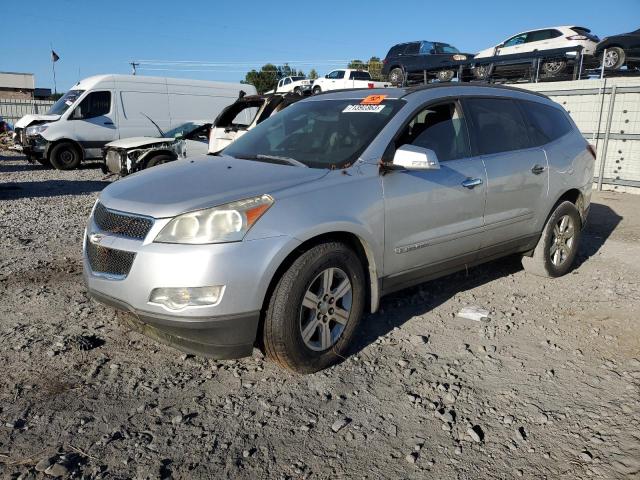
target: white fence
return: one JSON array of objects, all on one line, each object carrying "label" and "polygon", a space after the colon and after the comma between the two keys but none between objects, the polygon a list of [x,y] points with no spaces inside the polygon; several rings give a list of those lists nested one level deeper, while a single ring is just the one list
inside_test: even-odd
[{"label": "white fence", "polygon": [[617,188],[633,187],[640,188],[640,78],[607,78],[600,80],[587,80],[526,84],[516,86],[542,93],[565,107],[587,140],[597,147],[597,156],[594,181],[601,187],[607,185]]},{"label": "white fence", "polygon": [[0,116],[6,121],[13,124],[24,115],[38,113],[46,113],[54,102],[50,100],[18,99],[0,99]]}]

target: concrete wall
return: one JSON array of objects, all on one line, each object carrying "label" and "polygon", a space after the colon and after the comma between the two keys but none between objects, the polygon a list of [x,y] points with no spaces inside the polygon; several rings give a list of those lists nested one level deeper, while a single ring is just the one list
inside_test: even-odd
[{"label": "concrete wall", "polygon": [[640,188],[640,78],[614,78],[599,80],[584,80],[564,82],[552,82],[518,85],[518,87],[543,93],[565,107],[587,140],[597,147],[596,176],[597,183],[602,172],[602,185],[610,189],[629,190],[629,188]]}]

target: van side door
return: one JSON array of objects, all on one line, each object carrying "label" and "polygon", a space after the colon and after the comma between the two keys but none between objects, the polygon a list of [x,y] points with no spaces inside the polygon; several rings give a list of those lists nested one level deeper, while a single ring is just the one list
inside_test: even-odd
[{"label": "van side door", "polygon": [[481,247],[485,249],[495,248],[499,251],[510,244],[526,243],[537,234],[535,223],[536,217],[545,204],[548,188],[548,162],[544,151],[530,140],[526,123],[516,100],[504,97],[463,98],[465,113],[469,120],[472,143],[474,153],[482,158],[486,169],[488,180],[485,214],[485,231]]},{"label": "van side door", "polygon": [[88,93],[69,116],[69,121],[73,122],[73,128],[75,139],[83,148],[85,158],[100,158],[102,154],[102,146],[118,138],[118,132],[116,122],[117,118],[113,92],[109,90],[96,90]]},{"label": "van side door", "polygon": [[398,147],[409,144],[433,150],[439,158],[440,168],[436,170],[394,170],[382,176],[385,206],[385,241],[383,290],[390,291],[406,286],[454,267],[470,263],[475,259],[483,230],[486,187],[486,173],[482,159],[471,155],[467,125],[458,101],[448,100],[424,105],[398,134],[387,150],[391,150],[391,158]]}]

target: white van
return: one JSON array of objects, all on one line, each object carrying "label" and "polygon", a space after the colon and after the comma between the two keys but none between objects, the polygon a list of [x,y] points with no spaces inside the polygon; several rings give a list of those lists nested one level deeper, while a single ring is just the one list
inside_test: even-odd
[{"label": "white van", "polygon": [[15,124],[19,140],[26,155],[44,164],[50,163],[58,169],[65,170],[76,168],[83,159],[101,158],[103,145],[118,139],[141,136],[156,136],[188,121],[210,122],[224,108],[237,100],[241,91],[250,94],[256,94],[255,88],[251,85],[195,80],[125,75],[100,75],[87,78],[77,83],[43,115],[26,115]]}]

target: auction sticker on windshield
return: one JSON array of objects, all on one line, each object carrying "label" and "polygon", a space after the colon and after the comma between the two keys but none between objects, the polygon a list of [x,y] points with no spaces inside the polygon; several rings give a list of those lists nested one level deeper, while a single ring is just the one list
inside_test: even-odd
[{"label": "auction sticker on windshield", "polygon": [[361,103],[363,105],[378,105],[382,103],[387,96],[386,94],[381,94],[383,95],[369,95],[362,100]]},{"label": "auction sticker on windshield", "polygon": [[346,106],[342,113],[362,112],[377,113],[381,112],[385,107],[385,105],[365,105],[360,104],[356,105],[350,105]]}]

